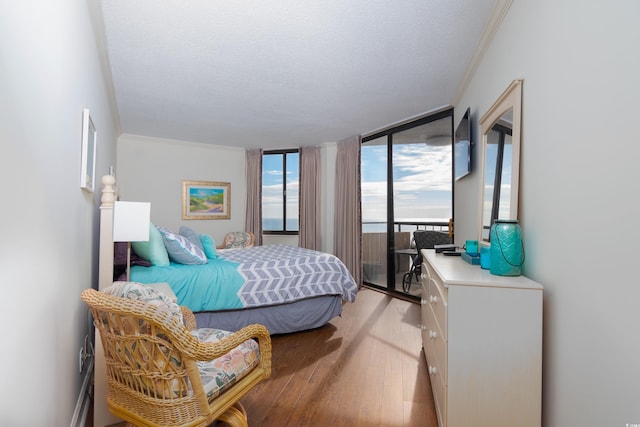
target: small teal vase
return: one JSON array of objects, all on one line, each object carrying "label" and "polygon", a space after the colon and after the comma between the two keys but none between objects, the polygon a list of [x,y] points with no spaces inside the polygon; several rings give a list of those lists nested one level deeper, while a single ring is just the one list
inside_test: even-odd
[{"label": "small teal vase", "polygon": [[524,253],[521,235],[521,230],[517,220],[497,220],[492,226],[490,232],[491,253],[490,272],[495,275],[508,276],[517,276],[521,274],[521,268],[524,261]]},{"label": "small teal vase", "polygon": [[490,249],[491,251],[490,246],[484,246],[481,248],[480,257],[480,265],[482,269],[490,269],[491,258]]}]

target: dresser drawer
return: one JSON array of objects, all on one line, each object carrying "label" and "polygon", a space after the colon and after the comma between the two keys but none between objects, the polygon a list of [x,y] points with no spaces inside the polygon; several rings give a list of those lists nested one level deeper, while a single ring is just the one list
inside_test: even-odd
[{"label": "dresser drawer", "polygon": [[427,262],[423,262],[421,266],[421,271],[423,280],[424,279],[428,279],[432,277],[433,276],[437,276],[430,266]]},{"label": "dresser drawer", "polygon": [[[447,379],[446,381],[447,371],[445,366],[446,362],[446,344],[440,336],[434,338],[430,333],[435,330],[429,328],[428,321],[422,330],[424,351],[427,361],[428,372],[436,409],[439,426],[443,427],[447,425],[446,419],[447,417]],[[427,307],[428,311],[433,312]]]},{"label": "dresser drawer", "polygon": [[427,363],[430,381],[434,399],[438,422],[440,427],[447,426],[447,389],[446,350],[446,344],[441,337],[429,337],[430,329],[422,332],[428,336],[426,343],[425,353],[427,358]]},{"label": "dresser drawer", "polygon": [[444,340],[446,341],[448,336],[447,315],[447,309],[448,303],[446,290],[439,285],[437,281],[430,277],[426,298],[427,303],[433,311],[436,320],[441,330]]},{"label": "dresser drawer", "polygon": [[432,373],[430,369],[430,381],[433,394],[439,427],[443,427],[447,426],[447,388],[442,380],[441,373],[436,371]]},{"label": "dresser drawer", "polygon": [[433,269],[429,263],[423,262],[421,269],[423,273],[423,283],[434,283],[440,289],[439,293],[443,296],[446,301],[447,297],[447,288],[444,287],[442,279]]},{"label": "dresser drawer", "polygon": [[[431,310],[431,309],[426,299],[423,297],[421,300],[421,330],[422,342],[425,355],[428,361],[428,356],[427,352],[430,350],[429,345],[429,329],[431,325],[428,324],[428,314]],[[426,295],[426,292],[423,292],[423,295]]]},{"label": "dresser drawer", "polygon": [[427,357],[428,364],[431,366],[436,367],[445,385],[447,384],[447,343],[435,318],[433,310],[429,308],[427,313],[424,314],[426,317],[423,329],[423,344],[425,347],[425,353]]}]

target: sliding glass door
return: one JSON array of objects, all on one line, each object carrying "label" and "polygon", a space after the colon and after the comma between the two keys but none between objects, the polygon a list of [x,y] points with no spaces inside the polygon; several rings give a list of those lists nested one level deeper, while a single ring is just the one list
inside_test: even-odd
[{"label": "sliding glass door", "polygon": [[[452,200],[452,158],[453,112],[450,108],[429,116],[362,139],[362,195],[363,281],[371,286],[416,297],[420,295],[419,277],[412,262],[417,253],[413,241],[413,231],[422,229],[447,231],[453,211]],[[403,276],[406,282],[403,288]]]},{"label": "sliding glass door", "polygon": [[387,287],[388,256],[387,252],[388,242],[388,158],[388,140],[385,136],[363,143],[361,150],[361,195],[362,199],[363,267],[363,282],[382,287]]}]

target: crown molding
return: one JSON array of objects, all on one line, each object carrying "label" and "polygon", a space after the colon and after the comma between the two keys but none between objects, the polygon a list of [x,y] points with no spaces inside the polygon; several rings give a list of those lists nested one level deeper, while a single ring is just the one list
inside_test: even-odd
[{"label": "crown molding", "polygon": [[498,30],[508,12],[513,0],[497,0],[490,16],[482,32],[478,42],[474,49],[474,53],[458,86],[453,98],[452,105],[457,105],[461,98],[487,49]]}]

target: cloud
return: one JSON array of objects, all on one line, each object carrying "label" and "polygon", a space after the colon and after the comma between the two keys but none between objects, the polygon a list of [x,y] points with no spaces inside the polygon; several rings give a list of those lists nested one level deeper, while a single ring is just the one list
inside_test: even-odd
[{"label": "cloud", "polygon": [[[440,147],[430,147],[423,144],[398,144],[393,146],[393,169],[394,213],[396,220],[447,220],[451,215],[451,170],[452,166],[450,146]],[[386,146],[372,146],[367,149],[363,148],[362,171],[363,222],[386,222],[387,187],[386,176]]]},{"label": "cloud", "polygon": [[398,187],[400,191],[427,191],[431,190],[444,191],[451,191],[451,169],[452,165],[451,156],[451,147],[431,147],[420,144],[405,144],[394,146],[393,157],[394,182],[399,183]]}]

